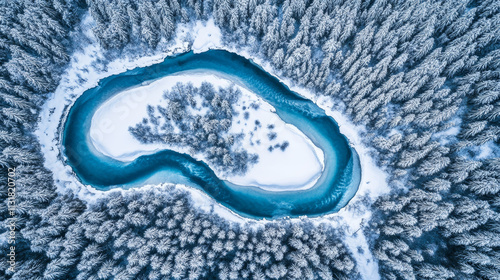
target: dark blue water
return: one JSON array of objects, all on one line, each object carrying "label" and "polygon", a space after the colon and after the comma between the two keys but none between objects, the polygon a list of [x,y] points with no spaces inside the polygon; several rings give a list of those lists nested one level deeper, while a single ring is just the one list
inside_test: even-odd
[{"label": "dark blue water", "polygon": [[[360,181],[361,171],[358,156],[347,140],[340,132],[336,122],[311,101],[301,97],[251,61],[230,52],[219,50],[212,50],[199,54],[189,53],[167,58],[162,62],[151,66],[133,69],[120,74],[102,79],[96,87],[86,91],[75,102],[68,114],[63,135],[63,148],[69,164],[83,183],[91,185],[100,190],[107,190],[118,187],[124,188],[137,187],[147,183],[182,183],[201,189],[221,204],[243,216],[259,219],[264,218],[275,218],[287,216],[295,217],[304,215],[315,216],[336,212],[347,204],[356,192]],[[315,145],[324,151],[325,159],[325,169],[314,186],[306,190],[273,192],[249,186],[238,186],[218,178],[205,162],[196,160],[188,155],[169,150],[165,150],[149,155],[142,156],[131,162],[122,162],[106,156],[97,151],[91,142],[89,132],[92,117],[101,104],[120,92],[163,77],[185,71],[214,71],[254,92],[275,107],[277,114],[286,122],[294,125],[310,138]]]}]

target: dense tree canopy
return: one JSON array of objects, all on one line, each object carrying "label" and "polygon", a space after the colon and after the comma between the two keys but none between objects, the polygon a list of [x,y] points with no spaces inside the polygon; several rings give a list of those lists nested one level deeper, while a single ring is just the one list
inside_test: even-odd
[{"label": "dense tree canopy", "polygon": [[241,175],[245,173],[250,165],[258,162],[258,155],[248,153],[241,145],[241,139],[244,135],[229,132],[233,120],[233,116],[240,113],[234,109],[233,105],[240,100],[241,91],[233,85],[226,88],[215,89],[213,85],[208,82],[203,82],[200,87],[195,87],[190,83],[178,83],[170,90],[164,92],[163,99],[166,106],[158,105],[154,106],[148,105],[148,118],[144,118],[142,122],[137,124],[129,129],[133,136],[143,143],[164,143],[176,147],[188,147],[192,154],[202,154],[212,166],[225,173]]}]

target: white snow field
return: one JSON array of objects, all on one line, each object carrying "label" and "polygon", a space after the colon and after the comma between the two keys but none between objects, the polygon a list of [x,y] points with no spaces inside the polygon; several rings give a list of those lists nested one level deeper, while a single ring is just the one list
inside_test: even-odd
[{"label": "white snow field", "polygon": [[[259,156],[259,162],[250,166],[246,175],[236,176],[229,174],[220,168],[211,167],[216,173],[218,177],[236,184],[248,186],[248,185],[276,191],[302,189],[312,186],[320,176],[323,169],[323,152],[312,143],[302,132],[292,125],[284,123],[274,112],[274,108],[255,94],[242,87],[235,85],[243,93],[237,104],[233,105],[238,115],[234,117],[229,133],[241,133],[245,135],[240,144],[248,152]],[[178,82],[191,83],[196,87],[200,86],[202,82],[209,82],[217,88],[231,86],[231,82],[212,73],[190,71],[186,73],[164,77],[149,84],[122,92],[102,104],[93,116],[90,131],[91,140],[96,149],[105,155],[125,162],[132,161],[141,155],[150,154],[163,149],[169,149],[188,154],[199,160],[204,160],[203,154],[190,152],[187,147],[171,146],[162,143],[148,144],[142,144],[128,131],[129,127],[141,122],[142,118],[147,118],[147,106],[166,105],[163,95],[164,91],[169,90]],[[280,148],[269,151],[268,147],[288,141],[289,145],[283,152]],[[276,139],[270,141],[267,134],[272,131],[277,134]],[[251,103],[258,105],[256,109],[250,107]],[[273,130],[268,129],[267,125],[273,125]],[[248,112],[248,118],[244,118],[244,112]],[[196,108],[200,113],[205,108]]]}]

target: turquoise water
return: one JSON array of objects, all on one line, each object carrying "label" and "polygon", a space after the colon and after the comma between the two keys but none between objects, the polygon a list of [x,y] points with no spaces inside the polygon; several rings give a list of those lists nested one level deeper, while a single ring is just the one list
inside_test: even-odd
[{"label": "turquoise water", "polygon": [[[67,157],[68,163],[82,182],[91,185],[100,190],[107,190],[118,187],[124,188],[137,187],[147,183],[182,183],[202,190],[221,204],[243,216],[257,219],[268,218],[307,216],[317,216],[336,212],[346,205],[356,192],[360,183],[361,171],[358,155],[340,132],[336,122],[311,101],[301,97],[253,62],[233,53],[220,50],[211,50],[200,54],[188,53],[167,58],[162,62],[151,66],[134,69],[102,79],[97,86],[84,92],[75,102],[68,114],[63,133],[63,150]],[[276,113],[286,122],[294,125],[304,133],[318,147],[325,153],[325,169],[314,186],[306,190],[272,192],[249,186],[241,186],[219,179],[205,162],[196,160],[188,155],[170,150],[165,150],[149,155],[142,156],[131,162],[122,162],[106,156],[97,151],[91,142],[89,132],[92,117],[101,104],[123,91],[157,79],[184,71],[214,71],[259,95],[276,109]]]}]

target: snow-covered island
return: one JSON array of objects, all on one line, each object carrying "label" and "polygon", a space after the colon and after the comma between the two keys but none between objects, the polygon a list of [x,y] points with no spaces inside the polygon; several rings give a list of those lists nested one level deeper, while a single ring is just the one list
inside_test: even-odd
[{"label": "snow-covered island", "polygon": [[[220,178],[241,185],[255,186],[265,189],[278,191],[283,190],[304,189],[313,185],[319,177],[324,167],[323,152],[317,147],[299,130],[295,126],[286,123],[277,116],[272,106],[247,89],[239,85],[234,85],[241,93],[237,102],[231,105],[235,113],[228,133],[239,136],[235,144],[236,148],[258,156],[257,163],[249,164],[247,170],[243,174],[226,172],[231,166],[225,168],[210,166]],[[90,133],[92,143],[98,151],[107,156],[123,161],[132,161],[141,155],[150,154],[162,149],[170,149],[180,152],[189,154],[197,159],[208,163],[204,154],[179,145],[169,145],[165,143],[142,143],[130,133],[129,128],[141,122],[148,117],[148,105],[155,107],[160,104],[165,105],[164,92],[172,89],[178,82],[189,83],[196,87],[200,87],[203,82],[207,82],[216,87],[229,87],[232,82],[214,73],[189,72],[178,75],[168,76],[147,84],[124,91],[115,96],[101,105],[92,118]],[[197,106],[192,113],[201,114],[207,109],[201,106],[200,96],[197,96]],[[172,128],[178,131],[179,127]]]}]

